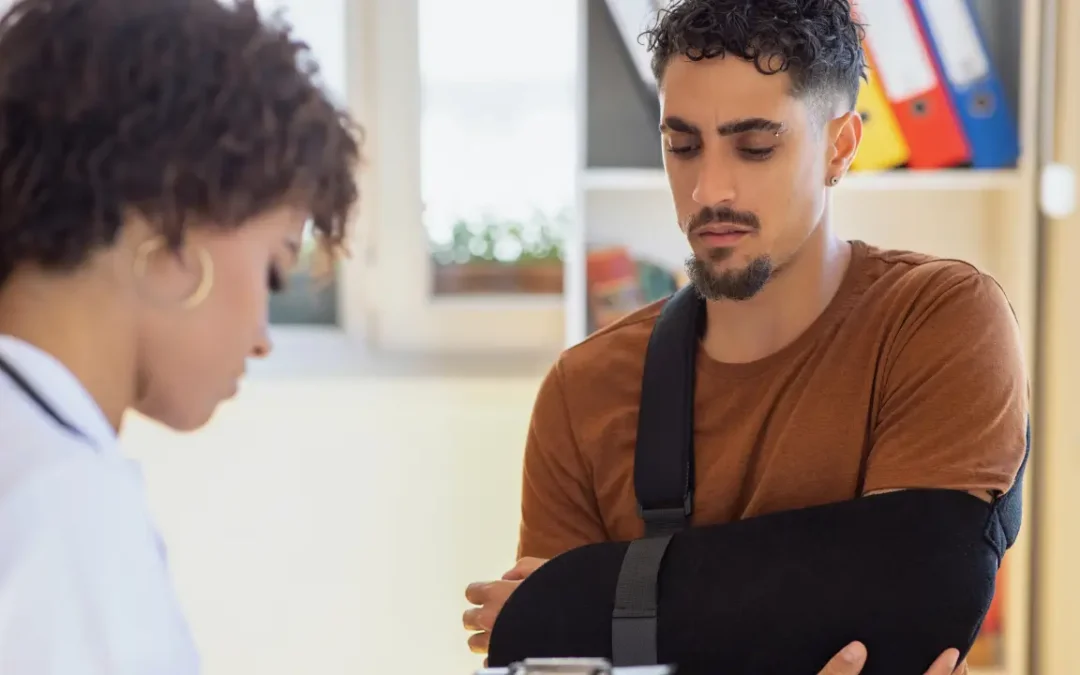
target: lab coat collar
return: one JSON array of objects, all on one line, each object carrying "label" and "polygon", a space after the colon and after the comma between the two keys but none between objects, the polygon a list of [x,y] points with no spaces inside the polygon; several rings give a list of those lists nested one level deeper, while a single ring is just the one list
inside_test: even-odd
[{"label": "lab coat collar", "polygon": [[80,431],[101,453],[117,452],[117,435],[101,409],[85,388],[65,365],[50,354],[26,342],[7,335],[0,335],[0,354],[35,390],[37,394],[54,408],[55,412]]}]

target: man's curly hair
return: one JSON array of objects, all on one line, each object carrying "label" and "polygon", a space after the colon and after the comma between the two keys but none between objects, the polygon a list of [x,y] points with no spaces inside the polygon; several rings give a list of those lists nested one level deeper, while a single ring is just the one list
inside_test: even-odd
[{"label": "man's curly hair", "polygon": [[261,18],[252,0],[236,0],[227,6],[215,0],[18,0],[0,21],[0,285],[21,262],[61,271],[79,266],[96,250],[113,244],[127,213],[138,213],[152,223],[175,249],[192,223],[230,229],[276,206],[293,205],[311,213],[317,234],[330,246],[340,244],[358,192],[355,180],[361,134],[346,114],[328,99],[307,45],[295,39],[286,23]]},{"label": "man's curly hair", "polygon": [[861,81],[865,74],[865,60],[862,47],[863,27],[853,16],[849,0],[677,0],[660,12],[654,25],[642,34],[652,55],[652,69],[659,83],[667,66],[673,56],[682,56],[694,61],[731,55],[753,63],[761,73],[768,75],[785,72],[790,75],[793,95],[819,100],[835,101],[837,94],[853,110]]}]

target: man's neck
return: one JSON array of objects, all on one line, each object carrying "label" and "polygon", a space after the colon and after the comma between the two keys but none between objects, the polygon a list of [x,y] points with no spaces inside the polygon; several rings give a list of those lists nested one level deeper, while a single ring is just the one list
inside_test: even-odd
[{"label": "man's neck", "polygon": [[49,354],[63,364],[83,386],[98,405],[115,431],[119,432],[124,414],[135,398],[135,344],[129,337],[133,334],[123,317],[109,305],[107,297],[70,280],[18,275],[8,281],[0,292],[0,333],[23,341]]},{"label": "man's neck", "polygon": [[703,343],[707,354],[717,361],[731,363],[747,363],[761,359],[779,351],[802,335],[824,311],[840,287],[851,258],[851,245],[822,230],[805,242],[795,259],[759,293],[750,300],[738,302],[726,300],[708,302],[706,335]]}]

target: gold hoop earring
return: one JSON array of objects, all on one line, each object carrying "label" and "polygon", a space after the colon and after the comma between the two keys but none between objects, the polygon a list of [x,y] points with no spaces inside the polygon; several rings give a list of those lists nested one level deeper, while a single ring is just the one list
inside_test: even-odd
[{"label": "gold hoop earring", "polygon": [[200,247],[197,252],[200,268],[200,281],[194,292],[181,304],[183,308],[189,310],[196,308],[204,302],[209,296],[214,284],[214,269],[213,260],[206,248]]},{"label": "gold hoop earring", "polygon": [[[199,248],[197,253],[200,269],[200,278],[199,283],[191,295],[180,304],[182,308],[188,310],[198,307],[209,297],[214,283],[214,269],[213,260],[206,248]],[[160,239],[151,239],[140,244],[136,250],[133,265],[133,272],[137,278],[141,278],[145,275],[150,255],[164,246],[164,241]]]}]

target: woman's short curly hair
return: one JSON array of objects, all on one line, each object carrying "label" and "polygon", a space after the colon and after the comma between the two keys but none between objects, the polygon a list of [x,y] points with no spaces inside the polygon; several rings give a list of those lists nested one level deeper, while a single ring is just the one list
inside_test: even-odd
[{"label": "woman's short curly hair", "polygon": [[862,47],[863,27],[852,14],[851,3],[847,0],[677,0],[659,12],[656,23],[642,34],[652,55],[652,68],[659,82],[671,58],[677,54],[695,61],[732,55],[751,62],[765,75],[787,72],[791,79],[793,95],[832,98],[838,95],[853,109],[865,71],[865,61]]},{"label": "woman's short curly hair", "polygon": [[331,246],[340,243],[358,192],[355,179],[361,132],[323,91],[308,46],[295,38],[286,23],[262,18],[250,0],[89,0],[18,0],[0,21],[0,284],[19,263],[32,263],[51,269],[71,269],[83,263],[93,251],[113,243],[127,213],[138,213],[154,225],[173,247],[179,246],[190,223],[230,229],[276,206],[298,206],[311,214],[317,234]]}]

